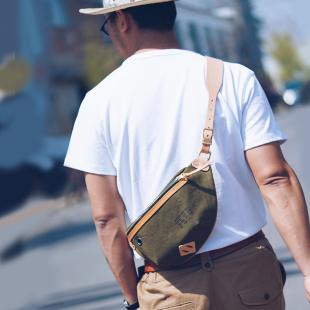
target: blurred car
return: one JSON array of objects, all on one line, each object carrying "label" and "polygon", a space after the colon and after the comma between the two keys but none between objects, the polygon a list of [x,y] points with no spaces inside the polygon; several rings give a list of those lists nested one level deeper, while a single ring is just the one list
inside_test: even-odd
[{"label": "blurred car", "polygon": [[301,94],[302,82],[296,81],[292,82],[286,83],[285,88],[285,90],[283,94],[283,99],[286,104],[290,106],[295,106],[301,104]]}]

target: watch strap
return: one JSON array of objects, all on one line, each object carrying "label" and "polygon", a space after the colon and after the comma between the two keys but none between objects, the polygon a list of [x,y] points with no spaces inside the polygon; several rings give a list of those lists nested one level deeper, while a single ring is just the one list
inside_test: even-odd
[{"label": "watch strap", "polygon": [[135,310],[139,308],[139,304],[138,300],[134,303],[129,306],[127,306],[125,305],[129,303],[125,300],[124,299],[124,303],[127,310]]}]

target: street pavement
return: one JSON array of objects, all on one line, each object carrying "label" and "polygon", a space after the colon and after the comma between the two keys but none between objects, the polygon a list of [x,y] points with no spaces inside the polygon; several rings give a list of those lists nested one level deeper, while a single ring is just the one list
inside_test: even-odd
[{"label": "street pavement", "polygon": [[[64,209],[46,210],[31,217],[0,228],[0,310],[54,310],[58,309],[73,310],[95,310],[100,309],[119,310],[124,309],[122,304],[123,296],[102,254],[93,222],[89,201],[87,197],[77,202],[72,202]],[[308,159],[310,150],[308,134],[309,130],[308,126],[310,113],[310,105],[295,107],[291,109],[284,109],[276,113],[276,119],[290,140],[282,146],[286,158],[297,174],[303,186],[307,201],[310,202],[310,167]],[[309,308],[303,285],[303,277],[289,251],[277,232],[267,211],[269,223],[264,230],[279,258],[283,263],[287,271],[287,281],[284,291],[288,310],[305,310]],[[44,198],[36,198],[29,201],[23,208],[29,208],[43,202]]]}]

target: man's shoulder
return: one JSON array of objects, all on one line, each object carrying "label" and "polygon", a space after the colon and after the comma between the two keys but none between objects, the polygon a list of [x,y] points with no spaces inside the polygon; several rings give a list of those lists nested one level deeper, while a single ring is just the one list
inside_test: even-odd
[{"label": "man's shoulder", "polygon": [[121,71],[122,65],[115,70],[107,76],[99,83],[87,93],[87,97],[93,99],[100,98],[104,95],[105,98],[109,96],[111,94],[115,93],[116,89],[118,85],[117,81],[118,81],[121,75]]},{"label": "man's shoulder", "polygon": [[250,79],[254,77],[255,75],[253,71],[241,64],[235,63],[224,62],[224,67],[223,88],[223,92],[230,96],[234,95],[238,97],[238,101],[242,97],[245,90],[250,87],[250,82],[249,84]]},{"label": "man's shoulder", "polygon": [[252,70],[241,64],[237,63],[224,62],[224,78],[244,81],[251,77],[254,73]]}]

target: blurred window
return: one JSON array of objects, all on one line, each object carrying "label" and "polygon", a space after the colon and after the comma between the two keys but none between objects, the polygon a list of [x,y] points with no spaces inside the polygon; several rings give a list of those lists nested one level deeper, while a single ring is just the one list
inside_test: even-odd
[{"label": "blurred window", "polygon": [[205,28],[205,32],[207,44],[208,45],[209,55],[211,57],[216,57],[217,55],[216,56],[216,51],[214,41],[212,37],[212,33],[211,29],[207,28]]},{"label": "blurred window", "polygon": [[52,26],[61,27],[67,27],[68,25],[68,20],[64,4],[63,0],[49,0],[48,2],[50,6],[51,18],[51,24]]},{"label": "blurred window", "polygon": [[222,59],[228,61],[229,59],[229,52],[230,48],[229,47],[229,43],[230,43],[228,39],[227,32],[222,30],[218,30],[218,36],[219,44],[220,54]]},{"label": "blurred window", "polygon": [[196,25],[192,23],[191,22],[188,26],[189,28],[189,32],[194,48],[195,52],[200,53],[202,53],[202,50],[199,41],[200,41],[199,38],[198,30]]}]

